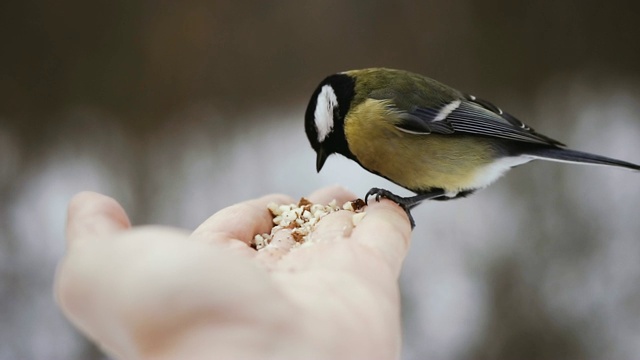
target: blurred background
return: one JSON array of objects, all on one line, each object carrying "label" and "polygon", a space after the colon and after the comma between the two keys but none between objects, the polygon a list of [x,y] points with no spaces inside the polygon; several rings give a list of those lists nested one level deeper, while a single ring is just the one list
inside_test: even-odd
[{"label": "blurred background", "polygon": [[[52,285],[56,264],[63,255],[66,204],[74,193],[89,189],[113,196],[123,204],[135,224],[157,223],[192,229],[212,213],[235,202],[277,191],[300,197],[324,185],[339,183],[362,195],[372,186],[387,187],[401,194],[409,194],[340,157],[331,157],[321,174],[314,173],[315,158],[303,132],[303,113],[311,92],[326,75],[348,69],[382,66],[415,71],[492,101],[541,132],[577,148],[640,163],[640,26],[634,1],[531,2],[458,0],[450,1],[222,1],[72,0],[48,1],[26,0],[0,3],[0,333],[0,359],[106,359],[104,355],[71,327],[54,305]],[[401,278],[404,324],[404,359],[638,359],[640,345],[640,175],[619,169],[538,162],[516,169],[492,187],[464,200],[423,204],[413,213],[418,225]]]}]

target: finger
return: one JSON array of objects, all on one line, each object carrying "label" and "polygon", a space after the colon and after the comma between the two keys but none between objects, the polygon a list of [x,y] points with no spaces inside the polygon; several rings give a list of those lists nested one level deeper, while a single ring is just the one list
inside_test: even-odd
[{"label": "finger", "polygon": [[130,222],[126,213],[119,203],[113,199],[104,195],[92,192],[81,192],[72,198],[69,205],[66,229],[67,241],[69,247],[80,239],[95,237],[102,237],[117,231],[127,229],[131,227]]},{"label": "finger", "polygon": [[[168,286],[179,279],[188,284],[199,275],[191,273],[187,276],[182,275],[177,265],[198,263],[196,256],[206,257],[211,247],[186,241],[187,234],[176,229],[149,226],[119,232],[108,237],[108,241],[99,241],[87,242],[69,252],[57,268],[54,286],[54,292],[56,301],[66,315],[75,325],[112,354],[116,354],[115,358],[137,358],[141,354],[135,351],[138,339],[133,334],[146,324],[136,323],[136,317],[145,310],[151,311],[158,306],[152,305],[156,299],[172,302],[165,294],[159,293],[156,289]],[[195,253],[193,257],[185,259],[187,250]],[[197,252],[194,245],[201,245]]]},{"label": "finger", "polygon": [[343,187],[339,186],[330,186],[317,190],[309,195],[308,199],[313,203],[323,204],[327,204],[333,200],[335,200],[339,206],[342,206],[345,202],[353,200],[357,198],[357,196]]},{"label": "finger", "polygon": [[355,228],[353,232],[352,237],[361,243],[376,249],[383,255],[384,259],[398,275],[402,264],[407,253],[410,242],[411,234],[411,227],[407,215],[401,207],[391,201],[383,198],[380,202],[370,202],[366,209],[366,215]]},{"label": "finger", "polygon": [[256,199],[243,202],[226,208],[221,210],[206,220],[192,233],[192,237],[211,241],[218,240],[229,240],[236,239],[248,244],[253,238],[255,234],[268,233],[273,226],[272,217],[267,207],[268,203],[285,204],[289,204],[295,201],[289,196],[278,194],[272,194]]}]

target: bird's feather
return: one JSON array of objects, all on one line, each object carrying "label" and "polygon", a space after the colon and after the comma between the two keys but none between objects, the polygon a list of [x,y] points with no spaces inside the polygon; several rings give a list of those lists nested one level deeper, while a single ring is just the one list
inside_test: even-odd
[{"label": "bird's feather", "polygon": [[504,112],[496,106],[488,102],[466,94],[463,98],[449,103],[444,103],[431,107],[414,107],[410,109],[396,109],[399,113],[400,123],[396,124],[397,128],[403,131],[416,134],[426,134],[435,133],[447,135],[456,133],[473,135],[486,136],[516,141],[556,146],[565,146],[560,142],[540,134],[511,115]]}]

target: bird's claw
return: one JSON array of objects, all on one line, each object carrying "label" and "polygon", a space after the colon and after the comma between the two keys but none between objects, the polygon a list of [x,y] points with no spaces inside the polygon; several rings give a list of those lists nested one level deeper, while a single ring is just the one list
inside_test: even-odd
[{"label": "bird's claw", "polygon": [[394,194],[387,190],[378,188],[371,188],[365,196],[365,203],[368,204],[368,199],[370,196],[374,196],[375,201],[379,202],[381,198],[385,198],[390,200],[394,202],[402,208],[405,212],[410,220],[411,228],[412,230],[415,226],[415,222],[410,212],[409,208],[406,204],[406,199]]}]

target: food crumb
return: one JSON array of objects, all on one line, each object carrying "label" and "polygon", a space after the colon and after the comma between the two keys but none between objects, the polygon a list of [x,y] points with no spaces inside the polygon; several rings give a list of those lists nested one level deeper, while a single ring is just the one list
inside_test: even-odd
[{"label": "food crumb", "polygon": [[315,204],[303,197],[302,197],[297,204],[280,204],[270,203],[266,206],[272,217],[273,227],[270,233],[259,234],[255,235],[249,246],[255,249],[261,250],[271,243],[274,235],[277,231],[284,229],[291,229],[291,235],[297,247],[309,241],[309,236],[323,217],[333,212],[342,211],[350,211],[354,213],[352,220],[353,225],[357,226],[366,214],[364,211],[366,204],[362,198],[347,202],[340,207],[335,199],[331,201],[328,205]]},{"label": "food crumb", "polygon": [[352,217],[352,222],[354,226],[357,226],[362,220],[366,214],[365,212],[358,212],[360,213],[355,213]]}]

